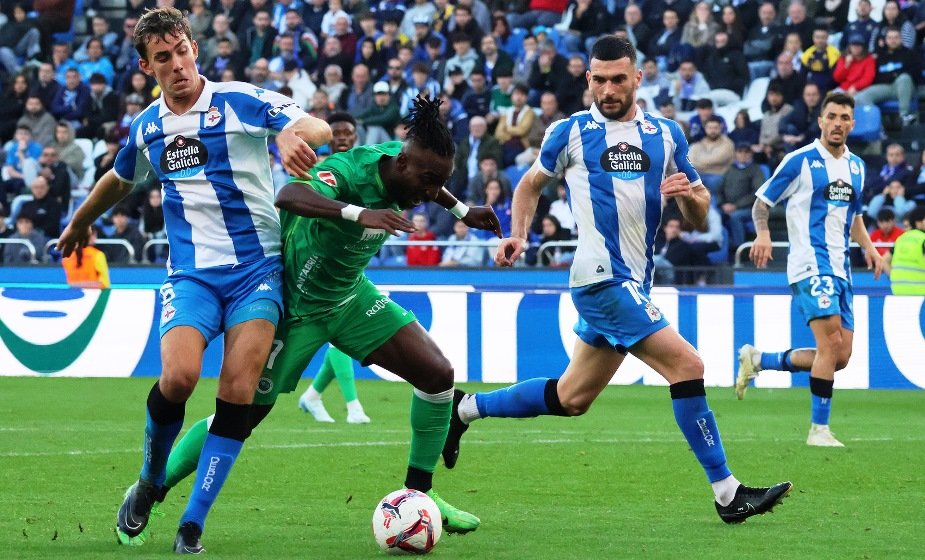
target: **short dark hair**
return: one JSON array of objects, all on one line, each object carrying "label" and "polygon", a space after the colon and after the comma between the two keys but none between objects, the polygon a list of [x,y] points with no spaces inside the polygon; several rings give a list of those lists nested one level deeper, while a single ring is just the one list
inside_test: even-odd
[{"label": "short dark hair", "polygon": [[459,42],[467,42],[471,44],[472,40],[466,33],[459,31],[456,32],[451,35],[451,42],[455,44]]},{"label": "short dark hair", "polygon": [[171,7],[164,7],[148,10],[142,15],[135,27],[133,37],[133,42],[136,50],[141,58],[146,60],[147,50],[147,43],[154,37],[163,39],[168,35],[176,37],[184,36],[192,43],[192,36],[188,21],[181,11]]},{"label": "short dark hair", "polygon": [[635,65],[637,60],[637,56],[636,49],[628,39],[619,37],[612,35],[604,35],[593,44],[590,55],[590,59],[596,59],[606,61],[618,60],[625,57],[629,58],[630,62]]},{"label": "short dark hair", "polygon": [[512,92],[514,91],[518,91],[524,94],[525,95],[529,96],[529,88],[526,84],[522,83],[516,83],[513,87]]},{"label": "short dark hair", "polygon": [[894,221],[896,217],[894,211],[889,208],[883,208],[877,213],[876,220],[880,222]]},{"label": "short dark hair", "polygon": [[339,112],[334,112],[329,115],[326,120],[329,125],[332,125],[339,122],[345,122],[357,127],[357,122],[353,115],[349,113],[341,111],[337,111]]},{"label": "short dark hair", "polygon": [[128,207],[124,204],[117,204],[113,209],[111,213],[111,218],[117,215],[121,215],[129,217],[131,215]]},{"label": "short dark hair", "polygon": [[915,227],[915,222],[925,221],[925,206],[918,205],[911,210],[906,214],[906,218],[909,222],[912,227]]},{"label": "short dark hair", "polygon": [[714,123],[714,122],[720,125],[721,126],[723,125],[723,121],[719,116],[715,115],[708,117],[704,125],[708,123]]},{"label": "short dark hair", "polygon": [[713,109],[714,105],[711,99],[707,98],[701,98],[696,101],[695,108],[698,109],[708,109],[706,108]]},{"label": "short dark hair", "polygon": [[419,94],[413,101],[413,106],[408,117],[403,121],[407,128],[407,140],[415,143],[422,147],[427,149],[440,156],[451,157],[455,156],[456,145],[449,130],[440,118],[439,107],[444,102],[440,99],[431,100],[423,94]]},{"label": "short dark hair", "polygon": [[823,110],[830,103],[834,103],[838,105],[848,106],[853,110],[855,107],[855,102],[854,98],[847,94],[840,92],[833,92],[828,93],[824,99],[822,105]]}]

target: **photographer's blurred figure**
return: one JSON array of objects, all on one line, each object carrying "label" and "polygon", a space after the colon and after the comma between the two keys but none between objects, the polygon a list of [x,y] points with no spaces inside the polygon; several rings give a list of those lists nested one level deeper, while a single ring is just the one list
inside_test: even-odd
[{"label": "photographer's blurred figure", "polygon": [[94,225],[90,227],[92,232],[85,247],[77,249],[69,256],[61,260],[66,276],[68,285],[77,288],[104,289],[110,288],[109,270],[105,254],[95,246],[99,233],[98,227]]}]

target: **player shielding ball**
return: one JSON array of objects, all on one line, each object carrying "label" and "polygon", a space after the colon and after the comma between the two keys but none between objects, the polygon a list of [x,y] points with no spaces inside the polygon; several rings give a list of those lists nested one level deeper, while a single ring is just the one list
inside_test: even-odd
[{"label": "player shielding ball", "polygon": [[170,7],[146,11],[135,27],[134,44],[140,56],[140,69],[157,80],[163,95],[135,118],[125,145],[118,153],[114,167],[99,180],[60,238],[58,247],[66,257],[89,240],[90,225],[106,210],[131,192],[133,183],[151,166],[162,185],[164,216],[170,252],[168,276],[160,290],[163,308],[160,324],[162,373],[147,397],[143,463],[138,481],[130,487],[117,514],[116,532],[121,544],[143,544],[151,509],[165,482],[167,456],[182,426],[187,402],[199,379],[204,350],[210,341],[224,332],[225,344],[213,422],[204,438],[197,478],[174,542],[175,553],[202,553],[200,539],[207,515],[250,432],[250,405],[282,311],[280,223],[274,206],[266,137],[273,132],[287,172],[303,177],[317,158],[310,147],[326,144],[331,136],[329,125],[306,114],[289,98],[241,82],[211,83],[196,72],[198,46],[182,13]]},{"label": "player shielding ball", "polygon": [[792,489],[789,481],[765,489],[741,485],[728,467],[721,437],[712,412],[707,404],[703,378],[703,364],[695,349],[673,330],[649,297],[654,265],[652,258],[655,235],[660,223],[663,197],[675,198],[685,219],[698,226],[704,224],[711,197],[687,157],[688,144],[677,123],[645,113],[636,104],[636,93],[641,80],[634,47],[625,39],[605,35],[594,44],[587,79],[595,100],[592,107],[550,125],[537,160],[521,181],[513,197],[513,237],[502,240],[494,260],[500,266],[512,266],[527,248],[527,234],[542,189],[550,177],[564,177],[580,237],[570,273],[571,295],[580,316],[575,330],[578,335],[570,364],[560,379],[534,378],[494,392],[469,395],[456,391],[450,432],[443,455],[447,468],[453,468],[458,457],[460,437],[473,420],[490,417],[524,418],[542,415],[577,416],[586,412],[630,352],[668,380],[675,418],[689,446],[704,469],[715,493],[715,508],[723,521],[734,524],[771,509]]},{"label": "player shielding ball", "polygon": [[811,397],[811,425],[806,444],[813,446],[844,447],[829,429],[835,372],[846,368],[852,352],[854,328],[849,243],[849,236],[860,244],[878,280],[883,267],[883,260],[870,239],[862,217],[862,192],[866,166],[862,159],[848,150],[846,140],[854,125],[854,98],[842,93],[829,93],[824,100],[818,121],[822,136],[811,144],[787,155],[767,182],[758,189],[752,215],[757,235],[749,256],[759,269],[765,267],[771,258],[772,247],[768,222],[770,207],[785,201],[789,246],[787,273],[796,304],[813,333],[817,347],[794,349],[772,353],[759,351],[748,343],[739,350],[739,368],[735,389],[738,399],[743,398],[749,382],[763,370],[808,371]]},{"label": "player shielding ball", "polygon": [[[433,473],[446,440],[452,404],[454,377],[451,365],[411,311],[405,310],[379,291],[365,275],[365,268],[391,234],[414,231],[414,226],[397,212],[433,199],[472,227],[494,231],[500,238],[500,223],[490,207],[468,207],[443,188],[452,171],[455,145],[447,128],[438,119],[439,102],[418,97],[411,115],[407,140],[360,147],[333,155],[311,170],[309,180],[295,179],[280,191],[277,199],[283,231],[285,318],[278,328],[273,348],[254,397],[253,429],[270,411],[280,394],[293,391],[314,354],[329,342],[364,365],[376,364],[409,381],[414,387],[411,402],[411,447],[405,483],[406,487],[426,493],[439,505],[447,531],[466,532],[478,528],[480,519],[447,503],[432,488]],[[172,484],[187,476],[201,449],[200,440],[191,432],[179,442],[168,463],[168,481]]]}]

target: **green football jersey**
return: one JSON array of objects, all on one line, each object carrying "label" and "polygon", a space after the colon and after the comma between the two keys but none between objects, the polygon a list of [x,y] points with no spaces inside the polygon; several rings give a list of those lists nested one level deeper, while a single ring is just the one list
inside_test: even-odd
[{"label": "green football jersey", "polygon": [[[284,269],[284,295],[287,313],[290,317],[301,317],[324,311],[344,303],[364,277],[364,271],[372,257],[376,255],[390,235],[386,230],[365,228],[358,223],[336,218],[307,218],[282,210],[281,216]],[[401,152],[402,142],[395,141],[375,145],[363,146],[333,155],[310,170],[310,180],[291,179],[291,183],[299,183],[329,198],[349,204],[372,209],[400,209],[389,199],[381,179],[378,166],[379,161],[384,155],[396,156]]]}]

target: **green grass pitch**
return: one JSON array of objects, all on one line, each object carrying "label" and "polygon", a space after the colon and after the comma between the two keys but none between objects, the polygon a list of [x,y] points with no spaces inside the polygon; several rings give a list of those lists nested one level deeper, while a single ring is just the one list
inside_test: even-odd
[{"label": "green grass pitch", "polygon": [[[466,536],[445,535],[432,556],[445,559],[694,558],[925,558],[922,516],[925,511],[925,393],[918,391],[836,391],[832,427],[847,449],[807,448],[808,390],[750,390],[745,401],[737,402],[730,388],[708,390],[733,472],[744,482],[763,485],[789,479],[796,485],[792,495],[772,513],[732,527],[718,520],[704,475],[675,425],[666,387],[608,387],[585,417],[482,421],[465,435],[460,462],[453,472],[438,467],[434,485],[447,500],[482,517],[481,529]],[[166,517],[152,520],[153,539],[141,549],[118,547],[112,530],[116,508],[140,466],[144,398],[153,379],[0,379],[0,558],[163,558],[169,553],[190,485],[186,481],[167,498]],[[378,498],[402,485],[407,455],[409,386],[362,380],[358,391],[374,423],[364,426],[346,425],[342,399],[335,388],[324,399],[337,424],[318,424],[297,409],[295,395],[286,396],[249,441],[208,520],[203,544],[214,558],[382,558],[371,537],[370,517]],[[211,412],[216,381],[203,380],[187,410],[187,424]],[[468,390],[490,387],[466,383]]]}]

